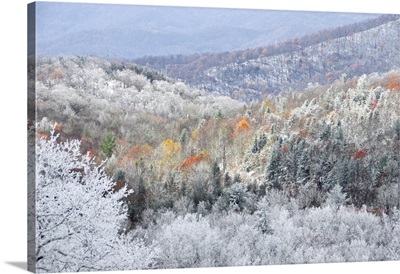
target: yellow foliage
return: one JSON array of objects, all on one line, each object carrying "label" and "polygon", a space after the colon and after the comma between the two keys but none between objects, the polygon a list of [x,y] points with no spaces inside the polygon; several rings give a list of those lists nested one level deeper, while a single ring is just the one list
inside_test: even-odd
[{"label": "yellow foliage", "polygon": [[174,141],[170,139],[163,141],[163,146],[162,146],[164,154],[167,158],[171,158],[180,154],[181,152],[181,146],[178,142],[174,142]]},{"label": "yellow foliage", "polygon": [[197,140],[199,135],[199,131],[196,129],[194,130],[193,130],[191,134],[191,138],[194,140]]},{"label": "yellow foliage", "polygon": [[265,111],[268,107],[270,109],[270,113],[274,113],[275,112],[275,108],[273,104],[268,100],[265,100],[263,103],[263,108]]}]

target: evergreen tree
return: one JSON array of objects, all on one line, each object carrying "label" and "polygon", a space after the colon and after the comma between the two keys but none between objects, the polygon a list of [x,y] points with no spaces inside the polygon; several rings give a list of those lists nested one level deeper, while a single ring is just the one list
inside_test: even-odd
[{"label": "evergreen tree", "polygon": [[266,176],[265,178],[267,183],[271,185],[275,188],[279,189],[283,188],[281,183],[283,178],[284,172],[283,173],[282,158],[281,143],[279,140],[278,143],[277,141],[272,149],[269,163],[266,170]]},{"label": "evergreen tree", "polygon": [[215,114],[215,118],[219,119],[223,119],[224,117],[224,115],[222,113],[220,109],[219,109],[216,115]]},{"label": "evergreen tree", "polygon": [[125,173],[123,169],[117,169],[115,172],[113,177],[114,181],[119,182],[125,182]]},{"label": "evergreen tree", "polygon": [[310,181],[310,164],[309,149],[308,147],[304,147],[299,158],[297,165],[297,175],[296,173],[297,184],[301,185],[305,185],[306,183]]},{"label": "evergreen tree", "polygon": [[211,179],[213,191],[214,198],[220,196],[222,191],[221,182],[221,171],[217,162],[213,162],[212,166]]},{"label": "evergreen tree", "polygon": [[128,197],[128,215],[133,224],[135,224],[140,221],[142,220],[142,212],[147,208],[146,204],[146,200],[147,190],[144,184],[144,180],[142,176],[138,176],[135,183],[134,184],[133,188],[134,192]]},{"label": "evergreen tree", "polygon": [[183,148],[185,144],[186,144],[188,140],[188,132],[186,128],[183,128],[180,135],[179,139],[179,143],[180,143]]},{"label": "evergreen tree", "polygon": [[255,135],[253,143],[253,146],[251,152],[254,154],[258,152],[259,151],[259,147],[258,142],[257,135]]},{"label": "evergreen tree", "polygon": [[232,180],[228,172],[226,172],[224,178],[224,187],[227,188],[231,186],[232,182]]},{"label": "evergreen tree", "polygon": [[331,126],[328,124],[326,124],[323,129],[319,137],[320,137],[320,139],[325,141],[329,139],[331,135]]},{"label": "evergreen tree", "polygon": [[326,203],[330,205],[334,206],[338,208],[342,205],[344,205],[347,200],[347,196],[346,193],[343,193],[342,188],[339,184],[337,184],[328,192],[327,197]]},{"label": "evergreen tree", "polygon": [[237,183],[241,183],[241,181],[240,174],[237,173],[234,175],[233,184]]},{"label": "evergreen tree", "polygon": [[262,131],[260,135],[260,137],[258,143],[258,151],[261,151],[263,149],[267,142],[267,137],[264,131]]},{"label": "evergreen tree", "polygon": [[182,181],[181,183],[180,192],[180,196],[186,196],[187,194],[187,185],[186,181]]},{"label": "evergreen tree", "polygon": [[228,200],[229,204],[232,209],[241,211],[248,207],[249,203],[249,194],[245,186],[240,182],[234,182],[232,186],[227,189],[224,190],[224,195]]},{"label": "evergreen tree", "polygon": [[396,141],[400,141],[400,118],[396,120],[393,124],[392,128],[394,136],[394,138]]},{"label": "evergreen tree", "polygon": [[265,196],[257,203],[257,208],[254,214],[256,215],[257,219],[256,225],[258,229],[260,229],[262,233],[271,234],[273,232],[271,226],[270,228],[271,219],[270,221],[269,208],[269,204]]},{"label": "evergreen tree", "polygon": [[294,183],[296,182],[298,163],[299,154],[298,144],[293,138],[289,143],[288,150],[284,155],[283,159],[283,163],[285,167],[284,177],[282,179],[282,183]]},{"label": "evergreen tree", "polygon": [[107,158],[111,157],[114,151],[116,144],[116,138],[113,133],[107,133],[102,142],[100,146],[102,154],[103,153]]}]

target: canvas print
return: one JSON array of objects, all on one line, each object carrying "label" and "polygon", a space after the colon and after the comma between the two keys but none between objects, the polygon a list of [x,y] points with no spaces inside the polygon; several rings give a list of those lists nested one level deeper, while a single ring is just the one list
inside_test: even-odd
[{"label": "canvas print", "polygon": [[28,269],[33,272],[77,272],[119,270],[185,268],[400,260],[400,15],[154,6],[42,2],[28,4]]}]

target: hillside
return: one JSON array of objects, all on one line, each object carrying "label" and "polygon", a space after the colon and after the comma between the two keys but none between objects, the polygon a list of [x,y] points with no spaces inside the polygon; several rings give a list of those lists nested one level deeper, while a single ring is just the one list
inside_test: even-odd
[{"label": "hillside", "polygon": [[364,22],[318,33],[271,46],[218,54],[166,57],[151,57],[134,60],[136,62],[160,70],[172,77],[181,79],[187,83],[215,94],[222,94],[241,100],[249,101],[253,99],[265,98],[266,94],[275,94],[286,90],[302,90],[310,83],[315,84],[329,84],[344,74],[348,77],[359,76],[365,73],[384,72],[393,69],[398,69],[400,61],[400,53],[398,47],[400,36],[400,17],[392,14]]},{"label": "hillside", "polygon": [[283,93],[258,102],[244,103],[228,97],[214,96],[168,78],[162,74],[134,64],[91,57],[39,57],[30,82],[36,89],[36,121],[27,121],[36,152],[35,161],[37,206],[33,215],[37,220],[36,240],[38,245],[35,261],[37,267],[45,272],[93,270],[113,270],[307,263],[399,260],[400,214],[399,210],[400,100],[400,70],[336,79],[329,88],[312,85],[303,90]]},{"label": "hillside", "polygon": [[[112,155],[108,171],[112,174],[121,169],[127,173],[139,161],[152,170],[144,179],[148,183],[164,184],[172,175],[178,186],[192,176],[217,164],[221,173],[231,178],[239,176],[244,184],[258,188],[263,185],[274,188],[283,189],[292,184],[317,187],[321,191],[328,191],[334,186],[343,163],[356,166],[369,184],[358,185],[359,176],[340,183],[348,192],[353,204],[374,204],[377,197],[358,197],[353,188],[368,187],[369,191],[384,185],[396,182],[395,160],[398,141],[395,136],[399,117],[399,71],[382,74],[376,73],[359,77],[337,79],[329,89],[319,86],[310,86],[301,92],[292,92],[255,103],[247,104],[225,97],[212,96],[202,91],[191,88],[180,82],[172,82],[159,74],[159,79],[153,79],[157,73],[128,63],[113,62],[96,58],[71,57],[67,58],[40,58],[37,67],[37,118],[39,134],[48,134],[50,124],[56,122],[62,139],[81,139],[85,153],[89,151],[99,160]],[[108,134],[112,134],[117,142],[114,150],[107,154],[101,145]],[[279,175],[267,175],[273,164],[274,153],[279,153]],[[300,161],[303,153],[310,153],[306,163],[293,165],[290,161]],[[294,168],[298,168],[307,164],[307,175],[301,175]],[[375,173],[383,168],[384,175]]]}]

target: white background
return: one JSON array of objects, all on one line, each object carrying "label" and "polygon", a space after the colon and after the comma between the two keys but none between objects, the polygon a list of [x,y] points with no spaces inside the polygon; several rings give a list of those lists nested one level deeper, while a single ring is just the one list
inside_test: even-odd
[{"label": "white background", "polygon": [[[26,218],[26,93],[26,18],[28,1],[23,0],[1,1],[0,8],[1,31],[0,54],[0,89],[1,97],[0,102],[1,120],[0,129],[0,201],[1,205],[0,226],[0,273],[8,274],[19,273],[26,273]],[[375,13],[395,13],[400,14],[400,3],[393,0],[332,0],[328,2],[319,0],[283,0],[267,1],[245,0],[193,0],[189,1],[179,0],[143,0],[95,1],[88,0],[84,1],[67,1],[71,2],[138,4],[219,7],[281,9],[325,11],[360,12]],[[257,273],[377,273],[400,273],[400,262],[370,262],[364,263],[329,264],[253,267],[194,269],[142,271],[108,272],[107,273],[240,273],[246,272]]]}]

